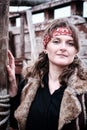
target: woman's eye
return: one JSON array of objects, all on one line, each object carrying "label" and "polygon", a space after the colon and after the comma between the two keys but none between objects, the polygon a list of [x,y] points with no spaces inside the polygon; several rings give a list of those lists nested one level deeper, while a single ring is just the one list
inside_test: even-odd
[{"label": "woman's eye", "polygon": [[72,42],[68,42],[68,45],[73,46],[74,46],[74,43]]},{"label": "woman's eye", "polygon": [[61,42],[58,40],[53,40],[53,43],[57,44]]}]

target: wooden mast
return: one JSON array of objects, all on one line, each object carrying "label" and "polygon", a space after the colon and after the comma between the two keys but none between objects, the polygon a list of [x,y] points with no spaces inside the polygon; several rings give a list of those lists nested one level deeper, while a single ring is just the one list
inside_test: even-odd
[{"label": "wooden mast", "polygon": [[8,87],[7,76],[6,69],[7,59],[7,55],[8,39],[8,19],[9,5],[9,1],[11,0],[0,0],[0,130],[7,130],[8,126],[8,122],[10,111],[10,107],[9,100],[10,100],[8,92]]}]

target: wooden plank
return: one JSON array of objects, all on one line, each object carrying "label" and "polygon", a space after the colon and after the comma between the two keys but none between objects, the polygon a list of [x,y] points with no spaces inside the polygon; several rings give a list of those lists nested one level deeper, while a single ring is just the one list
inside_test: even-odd
[{"label": "wooden plank", "polygon": [[0,0],[0,13],[1,11],[0,16],[0,130],[7,130],[8,128],[8,121],[10,113],[10,107],[9,100],[10,102],[10,97],[8,93],[8,86],[7,73],[6,69],[7,59],[7,55],[8,39],[8,17],[9,5],[9,1],[11,0]]},{"label": "wooden plank", "polygon": [[36,40],[35,35],[35,31],[32,21],[32,14],[30,10],[27,10],[26,13],[27,21],[28,25],[28,29],[30,38],[31,50],[31,58],[32,62],[35,62],[38,56],[37,49]]},{"label": "wooden plank", "polygon": [[20,24],[21,22],[20,29],[20,36],[21,48],[21,56],[24,57],[25,44],[24,39],[24,14],[22,14],[20,18]]},{"label": "wooden plank", "polygon": [[[73,0],[54,0],[53,1],[42,4],[32,7],[32,13],[36,13],[44,11],[44,10],[53,8],[56,9],[54,8],[59,8],[64,7],[70,5],[70,4]],[[76,0],[74,0],[74,1],[78,1]]]},{"label": "wooden plank", "polygon": [[52,0],[10,0],[10,5],[13,6],[33,6],[38,5],[42,3],[44,3]]}]

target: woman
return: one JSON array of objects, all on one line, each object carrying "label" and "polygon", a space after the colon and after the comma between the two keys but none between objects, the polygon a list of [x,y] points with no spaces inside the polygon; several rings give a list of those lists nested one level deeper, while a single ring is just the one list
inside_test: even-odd
[{"label": "woman", "polygon": [[[76,27],[67,21],[62,19],[63,20],[55,20],[49,25],[44,34],[43,43],[44,47],[44,51],[40,54],[38,59],[36,63],[30,68],[25,70],[27,71],[26,75],[24,79],[19,86],[17,96],[16,93],[16,91],[12,91],[13,93],[12,95],[16,95],[15,97],[12,98],[11,101],[11,126],[12,127],[16,129],[18,123],[18,128],[21,130],[36,130],[34,129],[41,130],[86,130],[87,128],[87,75],[87,71],[83,68],[83,64],[82,63],[78,57],[79,47],[78,33]],[[7,67],[9,74],[11,85],[14,78],[14,73],[10,73],[12,68],[13,72],[14,72],[14,67],[9,66]],[[14,66],[14,63],[11,52],[9,54],[11,66],[13,65]],[[13,116],[14,114],[15,118]]]}]

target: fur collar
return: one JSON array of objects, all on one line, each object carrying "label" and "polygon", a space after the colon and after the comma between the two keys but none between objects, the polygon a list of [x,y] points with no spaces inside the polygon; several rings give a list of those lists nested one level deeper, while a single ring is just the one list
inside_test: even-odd
[{"label": "fur collar", "polygon": [[[64,93],[61,105],[60,111],[59,122],[59,126],[58,130],[62,130],[61,129],[65,123],[69,123],[71,120],[76,118],[81,112],[81,106],[79,101],[76,95],[78,94],[79,95],[87,92],[87,72],[84,72],[82,76],[85,77],[85,80],[82,80],[77,74],[77,70],[76,68],[75,72],[69,79],[68,85]],[[29,78],[28,81],[27,85],[24,88],[22,92],[21,103],[17,110],[15,112],[15,116],[19,124],[19,126],[20,130],[25,130],[25,125],[28,113],[29,113],[29,111],[32,101],[33,101],[38,88],[40,85],[40,80],[36,75],[35,78]]]}]

